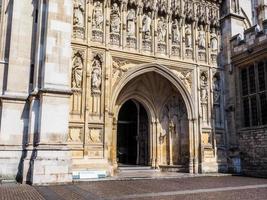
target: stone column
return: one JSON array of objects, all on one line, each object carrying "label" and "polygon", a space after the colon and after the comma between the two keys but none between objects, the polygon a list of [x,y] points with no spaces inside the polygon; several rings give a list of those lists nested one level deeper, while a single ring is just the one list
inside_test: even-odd
[{"label": "stone column", "polygon": [[40,108],[38,123],[39,123],[38,130],[39,137],[35,145],[37,146],[33,150],[28,174],[32,175],[31,182],[33,184],[72,182],[71,165],[71,154],[66,144],[68,132],[69,112],[69,98],[71,94],[70,87],[71,48],[72,16],[72,0],[49,0],[44,4],[46,11],[46,17],[44,20],[46,24],[46,36],[43,47],[44,47],[45,56],[41,68],[41,77],[42,75],[41,87],[38,93],[39,95],[40,103],[39,110]]},{"label": "stone column", "polygon": [[[1,92],[0,97],[0,176],[9,179],[16,179],[21,182],[22,176],[22,164],[24,156],[24,149],[28,142],[27,130],[28,128],[28,116],[29,108],[27,103],[27,99],[30,88],[30,69],[32,62],[31,54],[32,48],[32,37],[34,17],[34,5],[31,0],[24,0],[22,1],[9,1],[8,5],[6,0],[4,3],[4,19],[2,22],[0,30],[3,34],[0,41],[0,81]],[[2,44],[1,41],[6,41]]]}]

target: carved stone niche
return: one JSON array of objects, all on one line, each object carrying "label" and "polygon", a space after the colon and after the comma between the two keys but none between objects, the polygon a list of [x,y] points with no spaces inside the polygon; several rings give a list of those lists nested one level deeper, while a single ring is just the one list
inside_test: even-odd
[{"label": "carved stone niche", "polygon": [[92,95],[101,94],[102,78],[102,68],[103,60],[102,55],[98,54],[95,54],[92,61],[91,74],[91,91]]},{"label": "carved stone niche", "polygon": [[142,47],[144,51],[152,52],[152,22],[153,21],[152,16],[152,10],[148,9],[144,9],[143,15],[142,18],[142,30],[141,28],[142,36]]},{"label": "carved stone niche", "polygon": [[104,38],[104,11],[103,1],[97,0],[95,0],[93,3],[92,23],[92,40],[96,42],[103,42]]},{"label": "carved stone niche", "polygon": [[85,37],[85,0],[74,0],[73,3],[73,37],[76,38],[84,39]]},{"label": "carved stone niche", "polygon": [[120,45],[121,35],[121,6],[119,1],[112,1],[111,9],[110,20],[110,44],[113,45],[119,46]]},{"label": "carved stone niche", "polygon": [[85,52],[82,50],[78,50],[74,49],[73,51],[73,55],[72,70],[71,85],[72,89],[76,90],[80,90],[82,88],[83,74],[83,69],[85,56]]},{"label": "carved stone niche", "polygon": [[193,57],[193,43],[192,39],[193,41],[192,36],[192,26],[191,24],[187,24],[185,27],[185,35],[184,39],[185,45],[185,57],[189,59],[192,59]]}]

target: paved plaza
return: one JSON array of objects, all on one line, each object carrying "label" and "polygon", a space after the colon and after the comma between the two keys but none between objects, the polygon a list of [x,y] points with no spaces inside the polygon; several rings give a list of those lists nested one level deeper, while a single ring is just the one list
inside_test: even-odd
[{"label": "paved plaza", "polygon": [[188,177],[160,179],[119,180],[105,181],[78,182],[66,185],[34,186],[15,184],[2,184],[0,187],[0,200],[41,200],[45,199],[52,200],[81,200],[85,199],[94,200],[102,199],[109,200],[127,199],[154,200],[172,200],[181,199],[185,200],[194,199],[201,200],[199,199],[230,200],[253,200],[267,200],[267,179],[233,176],[222,176],[218,177],[214,176],[206,177]]}]

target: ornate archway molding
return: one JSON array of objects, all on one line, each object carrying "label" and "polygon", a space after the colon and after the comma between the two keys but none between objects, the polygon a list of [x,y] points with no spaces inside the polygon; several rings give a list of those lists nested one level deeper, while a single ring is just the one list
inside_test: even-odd
[{"label": "ornate archway molding", "polygon": [[[117,118],[118,114],[120,108],[122,103],[129,99],[134,97],[146,107],[146,109],[151,110],[148,113],[150,116],[152,126],[151,129],[156,138],[157,136],[157,126],[158,120],[154,121],[152,120],[155,116],[152,111],[152,107],[148,100],[141,96],[140,95],[136,96],[129,96],[123,100],[118,102],[119,97],[120,93],[127,84],[128,83],[135,78],[146,73],[154,72],[160,75],[168,80],[177,90],[181,95],[184,101],[187,110],[189,125],[189,173],[198,173],[199,157],[199,136],[197,130],[197,113],[195,110],[193,99],[186,87],[180,79],[168,68],[162,65],[155,63],[150,63],[148,64],[142,64],[127,71],[116,85],[112,96],[111,101],[110,107],[113,112],[115,118]],[[114,146],[116,145],[116,128],[113,128],[114,132],[113,133],[113,138],[115,143]],[[113,156],[116,155],[116,151],[114,148]],[[157,155],[153,155],[152,157],[157,157]],[[154,163],[156,167],[158,163]],[[113,160],[117,160],[114,157]],[[156,162],[155,160],[151,163]],[[158,152],[153,152],[156,154]],[[116,125],[116,123],[113,124]]]}]

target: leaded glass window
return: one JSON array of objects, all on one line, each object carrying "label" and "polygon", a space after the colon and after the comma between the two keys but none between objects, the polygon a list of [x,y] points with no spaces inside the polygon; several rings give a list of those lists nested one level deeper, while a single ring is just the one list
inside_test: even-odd
[{"label": "leaded glass window", "polygon": [[243,116],[243,126],[246,127],[256,126],[263,125],[267,125],[267,61],[262,61],[257,64],[246,67],[241,69],[240,73],[241,83],[241,89]]}]

